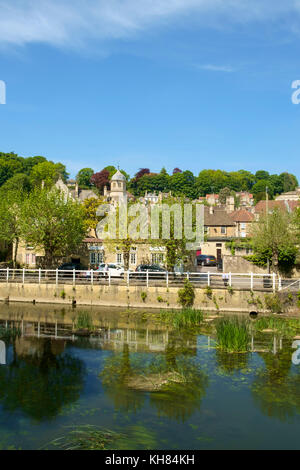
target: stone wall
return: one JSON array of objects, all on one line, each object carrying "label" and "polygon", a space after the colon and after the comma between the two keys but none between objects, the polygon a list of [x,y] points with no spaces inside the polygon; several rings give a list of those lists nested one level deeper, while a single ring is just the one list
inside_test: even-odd
[{"label": "stone wall", "polygon": [[223,271],[227,273],[246,273],[263,274],[267,273],[267,269],[259,267],[248,261],[241,256],[227,255],[223,255]]},{"label": "stone wall", "polygon": [[[180,308],[178,304],[178,287],[150,287],[147,289],[143,286],[101,286],[81,285],[74,287],[71,285],[62,285],[56,286],[52,284],[6,284],[4,283],[0,285],[0,301],[11,301],[59,304],[72,304],[75,300],[77,305],[116,307],[153,308]],[[212,289],[211,293],[204,288],[196,288],[194,308],[206,311],[235,312],[247,312],[259,310],[263,311],[264,300],[266,292],[258,291],[252,296],[249,290],[239,290],[235,289],[231,291],[225,288],[216,289]],[[146,295],[145,302],[142,298],[144,292]],[[252,303],[254,297],[256,302]]]}]

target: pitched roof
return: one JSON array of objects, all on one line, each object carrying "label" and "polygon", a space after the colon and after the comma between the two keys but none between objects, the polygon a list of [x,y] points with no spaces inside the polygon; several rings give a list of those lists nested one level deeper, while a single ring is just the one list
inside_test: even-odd
[{"label": "pitched roof", "polygon": [[241,210],[237,210],[231,213],[230,212],[230,216],[234,222],[252,222],[254,219],[255,218],[253,214],[245,209],[239,209]]},{"label": "pitched roof", "polygon": [[225,210],[215,209],[214,208],[213,213],[210,213],[210,208],[206,207],[204,209],[204,225],[207,226],[235,226],[235,223],[228,214]]},{"label": "pitched roof", "polygon": [[[270,200],[272,201],[268,201],[268,210],[271,211],[275,210],[276,208],[279,209],[290,212],[294,211],[296,208],[300,206],[300,201],[277,200]],[[267,204],[265,200],[261,201],[259,201],[255,207],[255,212],[260,214],[261,213],[266,212],[266,204]]]}]

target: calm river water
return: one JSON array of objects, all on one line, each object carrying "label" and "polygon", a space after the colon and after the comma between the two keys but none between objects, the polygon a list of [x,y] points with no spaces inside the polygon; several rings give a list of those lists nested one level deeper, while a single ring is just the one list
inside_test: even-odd
[{"label": "calm river water", "polygon": [[[159,321],[154,313],[95,308],[64,309],[60,306],[15,304],[5,305],[0,306],[0,325],[1,329],[17,326],[22,334],[15,339],[4,339],[5,351],[0,348],[0,390],[0,449],[26,449],[55,448],[53,441],[67,434],[72,426],[91,425],[117,432],[120,436],[112,447],[123,449],[300,449],[300,367],[292,363],[292,340],[275,338],[271,332],[254,338],[253,351],[247,354],[226,354],[216,349],[209,321],[201,333],[177,331]],[[92,316],[97,335],[90,337],[73,336],[74,317],[84,310]],[[181,378],[168,384],[173,377]]]}]

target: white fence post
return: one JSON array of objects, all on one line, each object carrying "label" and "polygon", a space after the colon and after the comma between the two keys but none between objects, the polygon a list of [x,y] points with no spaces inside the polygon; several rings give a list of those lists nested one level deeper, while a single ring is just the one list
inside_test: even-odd
[{"label": "white fence post", "polygon": [[58,270],[56,267],[56,285],[58,285]]},{"label": "white fence post", "polygon": [[146,276],[146,283],[148,289],[149,286],[149,272],[147,269]]},{"label": "white fence post", "polygon": [[166,285],[168,289],[169,283],[169,273],[167,270],[166,277]]},{"label": "white fence post", "polygon": [[73,286],[75,286],[76,282],[76,271],[77,270],[73,269]]},{"label": "white fence post", "polygon": [[128,269],[127,274],[127,284],[129,288],[130,282],[130,273]]},{"label": "white fence post", "polygon": [[7,269],[7,273],[6,280],[8,284],[9,278],[9,266]]},{"label": "white fence post", "polygon": [[251,274],[251,278],[250,285],[251,291],[253,291],[254,285],[254,279],[253,272],[251,272],[250,276]]},{"label": "white fence post", "polygon": [[91,285],[93,285],[93,273],[94,273],[93,269],[91,269]]},{"label": "white fence post", "polygon": [[207,284],[209,288],[211,283],[210,280],[211,282],[210,277],[210,272],[206,273],[208,274],[207,279]]},{"label": "white fence post", "polygon": [[232,274],[230,271],[229,276],[229,286],[232,287]]},{"label": "white fence post", "polygon": [[38,278],[39,280],[39,284],[41,284],[41,268],[39,268]]},{"label": "white fence post", "polygon": [[282,287],[282,279],[280,275],[278,278],[278,290],[281,291]]},{"label": "white fence post", "polygon": [[24,285],[25,281],[25,268],[23,268],[22,278],[22,282]]}]

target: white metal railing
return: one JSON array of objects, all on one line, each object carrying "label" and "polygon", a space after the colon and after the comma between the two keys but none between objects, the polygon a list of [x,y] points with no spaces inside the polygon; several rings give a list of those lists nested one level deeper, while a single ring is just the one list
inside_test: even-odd
[{"label": "white metal railing", "polygon": [[144,285],[148,287],[152,285],[174,286],[183,284],[186,278],[195,286],[217,288],[225,287],[235,289],[276,291],[286,289],[300,290],[300,280],[290,279],[284,279],[274,274],[235,273],[197,272],[192,272],[178,273],[163,271],[159,272],[145,271],[125,271],[120,270],[116,273],[115,271],[81,270],[39,269],[15,269],[8,268],[4,269],[0,269],[0,283],[15,283],[28,284],[32,283],[43,284],[70,284],[74,286],[82,284],[98,285],[105,284],[109,286],[113,284],[128,285]]}]

